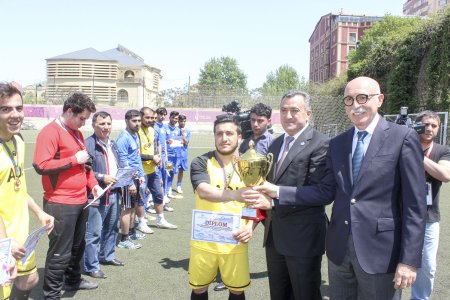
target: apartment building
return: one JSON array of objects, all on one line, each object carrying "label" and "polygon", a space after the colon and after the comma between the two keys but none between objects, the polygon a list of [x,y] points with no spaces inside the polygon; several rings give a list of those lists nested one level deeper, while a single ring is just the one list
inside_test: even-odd
[{"label": "apartment building", "polygon": [[403,5],[403,14],[406,15],[427,16],[427,15],[436,13],[446,8],[449,4],[450,0],[407,0]]},{"label": "apartment building", "polygon": [[365,30],[371,28],[373,23],[382,20],[382,17],[361,15],[349,15],[341,13],[338,14],[330,13],[321,17],[317,23],[314,30],[309,39],[310,47],[310,65],[309,80],[318,83],[323,83],[331,79],[336,77],[347,70],[347,57],[350,51],[356,49],[358,42],[363,35]]}]

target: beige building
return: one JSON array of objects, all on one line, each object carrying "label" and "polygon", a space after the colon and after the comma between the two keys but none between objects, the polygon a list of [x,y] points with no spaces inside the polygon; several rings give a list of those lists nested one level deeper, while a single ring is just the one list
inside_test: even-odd
[{"label": "beige building", "polygon": [[444,9],[449,4],[450,0],[407,0],[403,6],[403,15],[411,15],[424,16],[438,12]]},{"label": "beige building", "polygon": [[143,58],[119,44],[118,47],[104,52],[100,52],[93,48],[89,48],[66,54],[46,59],[47,63],[47,81],[46,98],[53,103],[62,103],[68,94],[79,91],[88,94],[97,104],[114,105],[132,107],[153,106],[155,98],[161,90],[161,70],[145,63]]}]

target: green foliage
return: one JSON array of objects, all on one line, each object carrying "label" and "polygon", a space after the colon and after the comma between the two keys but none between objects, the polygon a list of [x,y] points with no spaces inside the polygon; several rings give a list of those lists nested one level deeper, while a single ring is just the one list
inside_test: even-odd
[{"label": "green foliage", "polygon": [[428,81],[428,108],[438,111],[449,111],[450,93],[450,9],[447,9],[443,14],[436,16],[435,28],[434,32],[432,32],[428,63],[426,72]]},{"label": "green foliage", "polygon": [[291,67],[286,64],[279,67],[275,72],[271,72],[266,76],[266,80],[263,85],[262,90],[264,95],[281,95],[290,90],[299,88],[299,77],[296,70],[292,67]]},{"label": "green foliage", "polygon": [[213,58],[206,62],[204,68],[200,70],[199,81],[199,89],[207,93],[212,93],[214,94],[218,91],[231,91],[243,93],[246,93],[247,89],[247,76],[239,69],[237,61],[235,59],[228,57],[223,57],[219,58]]},{"label": "green foliage", "polygon": [[26,104],[34,104],[35,102],[35,93],[34,93],[30,91],[26,92],[23,96],[23,102]]},{"label": "green foliage", "polygon": [[344,95],[344,91],[347,81],[347,76],[345,73],[337,77],[332,79],[323,84],[318,84],[311,82],[306,87],[306,91],[310,94],[314,96],[322,96],[341,97]]},{"label": "green foliage", "polygon": [[408,106],[410,113],[425,109],[432,109],[437,111],[448,110],[450,75],[450,8],[443,13],[433,16],[427,19],[394,17],[387,15],[383,21],[375,23],[371,29],[366,31],[357,50],[352,52],[349,56],[348,78],[352,79],[358,76],[368,76],[377,80],[380,84],[382,90],[386,96],[383,110],[387,113],[397,113],[400,106]]},{"label": "green foliage", "polygon": [[387,75],[394,65],[395,59],[395,55],[403,41],[422,24],[422,20],[418,17],[410,18],[397,17],[386,15],[382,21],[374,23],[372,28],[365,31],[363,36],[357,49],[349,54],[349,66],[347,74],[349,80],[359,76],[369,76],[379,81],[382,89],[385,90],[387,83]]}]

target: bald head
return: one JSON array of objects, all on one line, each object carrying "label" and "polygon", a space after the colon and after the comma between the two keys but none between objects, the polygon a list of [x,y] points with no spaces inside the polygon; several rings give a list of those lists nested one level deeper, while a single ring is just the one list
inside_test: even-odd
[{"label": "bald head", "polygon": [[367,77],[361,76],[363,77],[358,77],[348,82],[345,89],[345,94],[347,95],[348,90],[354,89],[358,89],[363,90],[371,94],[380,94],[380,88],[379,83],[375,80],[369,77]]}]

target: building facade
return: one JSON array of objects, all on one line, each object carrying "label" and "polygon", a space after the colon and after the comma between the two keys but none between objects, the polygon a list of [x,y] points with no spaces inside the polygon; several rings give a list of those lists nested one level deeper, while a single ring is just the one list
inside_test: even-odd
[{"label": "building facade", "polygon": [[448,6],[450,0],[407,0],[403,5],[403,15],[409,15],[424,16],[436,13],[444,9]]},{"label": "building facade", "polygon": [[154,100],[162,88],[161,83],[162,79],[161,70],[146,64],[142,58],[125,47],[118,45],[118,47],[104,52],[100,52],[93,48],[89,48],[66,54],[46,59],[47,63],[47,80],[46,97],[52,103],[60,103],[70,94],[74,92],[82,92],[90,96],[97,104],[126,106],[133,107],[150,106],[154,104]]},{"label": "building facade", "polygon": [[347,57],[350,51],[356,49],[358,42],[363,35],[365,30],[371,28],[373,23],[382,20],[382,17],[374,16],[336,14],[331,13],[321,17],[317,24],[309,40],[310,46],[310,65],[309,80],[318,83],[323,83],[338,76],[347,70]]}]

